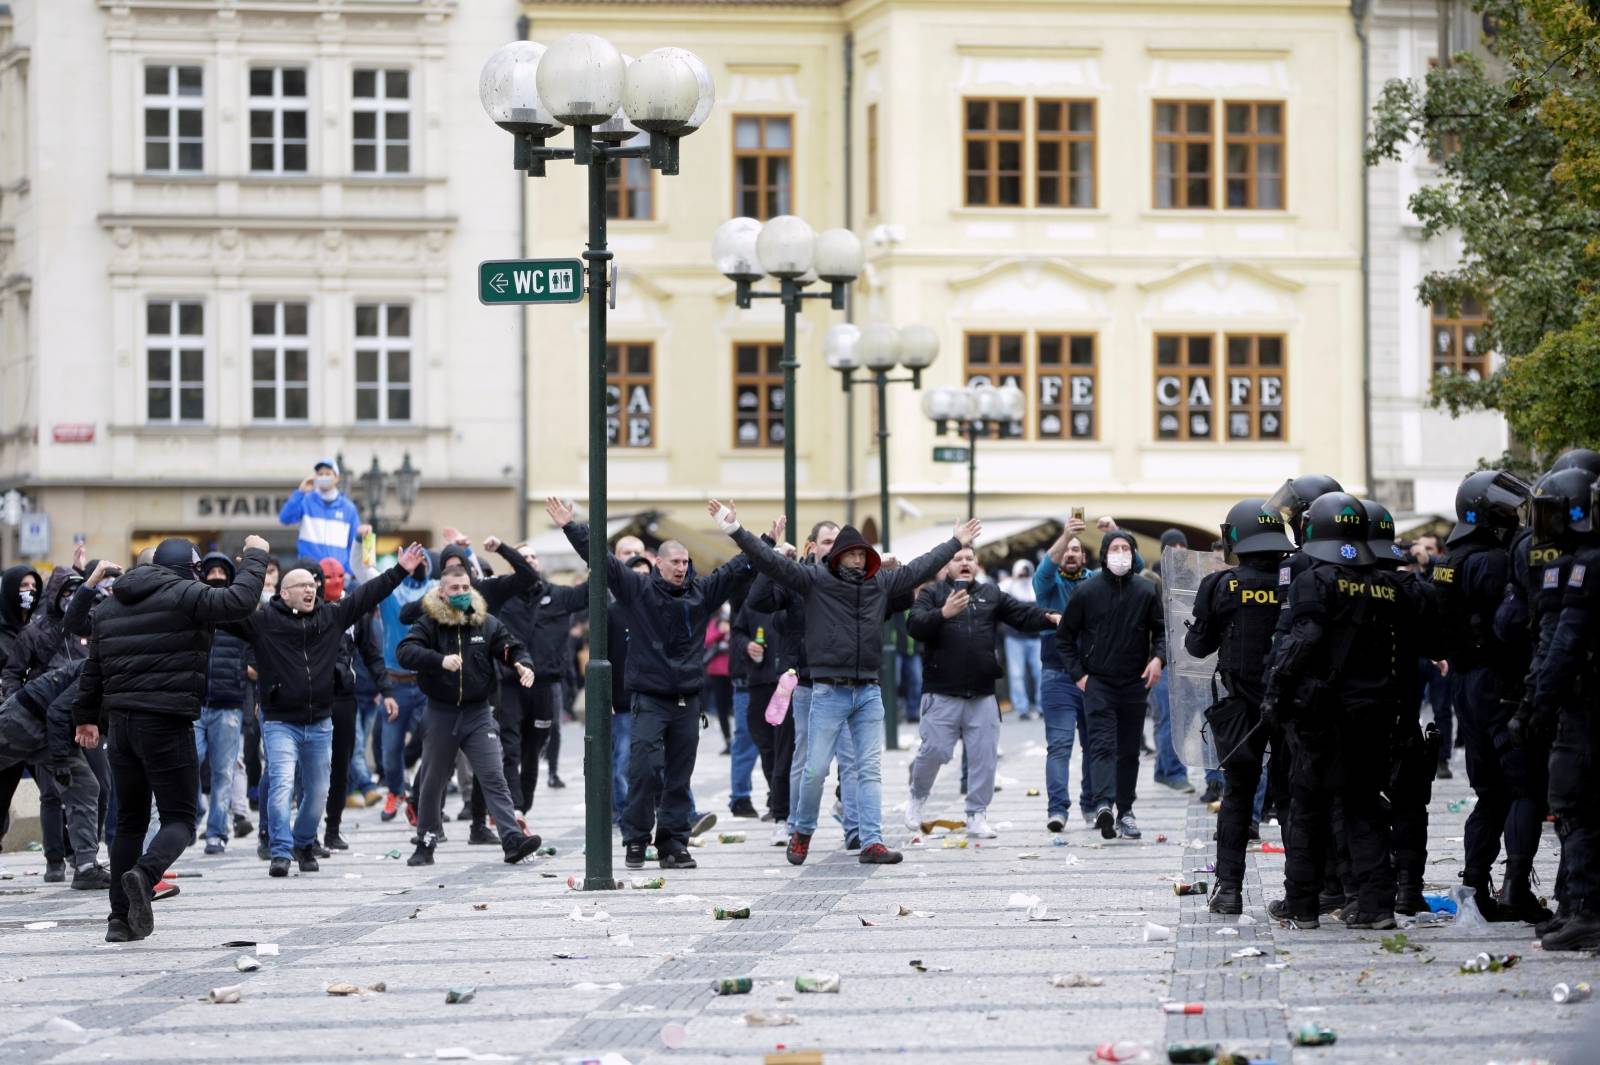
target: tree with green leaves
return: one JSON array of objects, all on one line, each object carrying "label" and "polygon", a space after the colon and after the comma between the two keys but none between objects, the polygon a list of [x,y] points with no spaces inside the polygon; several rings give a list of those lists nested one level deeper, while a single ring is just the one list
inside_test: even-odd
[{"label": "tree with green leaves", "polygon": [[1472,53],[1451,57],[1419,81],[1389,81],[1374,109],[1366,161],[1398,160],[1414,144],[1439,161],[1440,179],[1415,193],[1410,204],[1427,237],[1454,231],[1462,241],[1463,257],[1455,268],[1426,275],[1417,291],[1423,304],[1440,303],[1456,314],[1465,299],[1481,299],[1490,319],[1482,339],[1504,362],[1484,380],[1442,373],[1434,378],[1431,401],[1457,415],[1472,409],[1502,412],[1518,441],[1547,456],[1570,446],[1600,446],[1600,0],[1474,0],[1472,7],[1484,16],[1489,62]]}]

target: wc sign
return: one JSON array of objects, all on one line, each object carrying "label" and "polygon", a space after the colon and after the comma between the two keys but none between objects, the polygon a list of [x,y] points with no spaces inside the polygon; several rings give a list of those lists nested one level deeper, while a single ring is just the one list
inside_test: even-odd
[{"label": "wc sign", "polygon": [[560,259],[491,260],[480,262],[478,270],[479,300],[486,305],[507,305],[581,302],[583,296],[582,273],[583,264],[579,259]]}]

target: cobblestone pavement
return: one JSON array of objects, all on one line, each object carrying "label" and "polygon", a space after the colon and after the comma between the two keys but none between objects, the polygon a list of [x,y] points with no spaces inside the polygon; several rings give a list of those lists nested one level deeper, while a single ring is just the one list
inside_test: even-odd
[{"label": "cobblestone pavement", "polygon": [[[1252,854],[1247,903],[1254,925],[1209,916],[1202,898],[1174,897],[1173,879],[1209,879],[1211,820],[1199,802],[1153,783],[1144,762],[1138,811],[1145,839],[1104,843],[1078,819],[1062,837],[1044,829],[1042,728],[1038,721],[1006,723],[999,793],[989,815],[1001,837],[955,848],[940,834],[909,846],[900,867],[861,867],[832,823],[822,829],[806,866],[788,867],[764,822],[723,820],[718,829],[746,832],[746,841],[698,848],[699,870],[667,872],[664,891],[569,892],[565,878],[582,870],[582,785],[569,754],[569,790],[539,790],[534,822],[559,853],[518,869],[500,864],[498,849],[466,846],[466,824],[451,825],[433,870],[411,870],[386,852],[410,853],[403,821],[382,825],[375,808],[346,818],[353,851],[323,862],[323,872],[270,881],[249,840],[211,859],[195,848],[180,864],[182,896],[156,905],[157,933],[140,945],[103,944],[104,898],[40,883],[41,855],[8,853],[0,861],[0,993],[0,1062],[277,1062],[424,1059],[472,1053],[482,1060],[563,1061],[614,1051],[633,1063],[757,1062],[777,1048],[823,1050],[826,1062],[1074,1062],[1104,1040],[1217,1041],[1284,1062],[1473,1062],[1541,1056],[1593,1063],[1600,1053],[1561,1058],[1563,1045],[1600,1012],[1600,1003],[1553,1006],[1548,993],[1556,981],[1600,978],[1593,958],[1541,955],[1526,926],[1497,927],[1492,937],[1472,940],[1446,927],[1409,930],[1420,951],[1385,952],[1378,933],[1278,930],[1265,919],[1264,902],[1280,893],[1282,855]],[[1461,777],[1436,788],[1430,889],[1454,882],[1465,814],[1447,808],[1468,793]],[[706,734],[696,791],[705,807],[725,811],[727,762]],[[1508,972],[1462,976],[1458,963],[1479,949],[1524,955]],[[958,763],[943,773],[928,815],[962,816]],[[885,755],[889,820],[898,824],[909,751]],[[1291,1049],[1288,1029],[1307,1020],[1338,1031],[1334,1047]],[[278,944],[256,972],[239,974],[229,939]],[[795,994],[794,975],[818,969],[842,974],[838,994]],[[715,996],[714,978],[752,975],[752,994]],[[368,987],[381,979],[388,991],[334,998],[324,988],[337,980]],[[794,1026],[750,1027],[742,1019],[748,1011],[793,1014]],[[711,906],[748,902],[751,920],[716,922]],[[199,1002],[211,987],[241,984],[238,1005]],[[1052,987],[1050,976],[1080,972],[1104,979],[1101,986]],[[1555,840],[1547,834],[1539,869],[1545,885],[1554,882]],[[1203,1003],[1201,1016],[1165,1015],[1164,999]],[[1038,896],[1051,920],[1034,920],[1012,895]],[[1144,942],[1146,921],[1173,929],[1171,941]],[[475,986],[471,1002],[445,1005],[446,988]],[[663,1028],[684,1025],[682,1048],[667,1048]],[[904,845],[910,834],[894,826],[889,842]]]}]

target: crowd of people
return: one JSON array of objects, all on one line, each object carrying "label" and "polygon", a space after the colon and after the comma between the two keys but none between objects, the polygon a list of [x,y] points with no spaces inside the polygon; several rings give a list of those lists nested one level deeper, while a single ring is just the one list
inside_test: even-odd
[{"label": "crowd of people", "polygon": [[[109,894],[108,942],[149,937],[155,901],[177,891],[163,876],[192,844],[213,855],[254,833],[271,877],[313,873],[344,841],[342,812],[382,801],[381,820],[405,816],[415,830],[410,866],[429,866],[446,835],[446,792],[459,791],[470,845],[495,845],[515,865],[542,845],[529,826],[542,764],[576,691],[574,646],[589,588],[548,580],[535,548],[445,530],[437,553],[411,543],[379,570],[372,538],[325,459],[286,504],[279,520],[300,530],[296,563],[283,567],[253,535],[236,558],[172,538],[143,553],[130,570],[79,555],[46,578],[25,565],[0,572],[0,812],[26,770],[39,784],[47,879]],[[1569,451],[1532,487],[1501,471],[1477,472],[1462,482],[1453,532],[1402,543],[1384,506],[1346,494],[1332,478],[1311,474],[1229,509],[1182,641],[1195,658],[1215,656],[1218,697],[1202,714],[1219,769],[1206,770],[1206,801],[1219,801],[1214,913],[1242,913],[1246,846],[1269,818],[1281,823],[1286,854],[1284,893],[1268,909],[1284,925],[1309,929],[1334,914],[1349,928],[1387,928],[1424,907],[1428,803],[1458,735],[1476,804],[1467,823],[1463,880],[1486,919],[1535,923],[1547,950],[1600,948],[1600,896],[1589,891],[1600,803],[1592,774],[1596,591],[1586,572],[1600,557],[1594,521],[1600,454]],[[731,504],[710,500],[707,514],[737,550],[720,568],[698,574],[683,543],[620,538],[605,560],[589,560],[589,529],[554,497],[545,509],[585,563],[605,565],[612,692],[612,803],[627,868],[694,869],[690,840],[717,823],[693,795],[701,733],[715,713],[731,763],[728,814],[768,822],[789,863],[804,864],[827,806],[861,864],[899,864],[885,829],[883,671],[893,669],[920,735],[902,807],[907,830],[920,831],[938,774],[958,756],[968,835],[986,838],[1000,748],[1000,682],[1018,719],[1043,718],[1047,831],[1071,826],[1070,756],[1080,747],[1080,816],[1105,839],[1140,839],[1135,791],[1142,754],[1155,754],[1158,784],[1193,791],[1174,741],[1161,561],[1147,566],[1135,537],[1105,516],[1093,548],[1080,512],[1045,551],[991,577],[978,565],[976,520],[916,559],[885,557],[852,525],[821,521],[794,547],[782,518],[756,536]],[[1530,872],[1548,812],[1562,848],[1553,914],[1535,894]],[[1187,548],[1182,532],[1168,530],[1163,548]],[[754,803],[755,773],[767,784],[764,809]],[[1490,882],[1504,840],[1505,874]]]}]

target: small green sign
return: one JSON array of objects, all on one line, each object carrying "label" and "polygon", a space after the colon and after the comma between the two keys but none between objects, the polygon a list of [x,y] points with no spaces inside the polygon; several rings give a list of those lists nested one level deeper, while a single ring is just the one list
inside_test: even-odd
[{"label": "small green sign", "polygon": [[933,461],[939,463],[967,463],[970,458],[970,448],[962,446],[935,446],[933,450]]},{"label": "small green sign", "polygon": [[479,262],[478,281],[480,303],[488,305],[567,303],[581,302],[583,296],[583,265],[580,259],[560,259],[491,260]]}]

